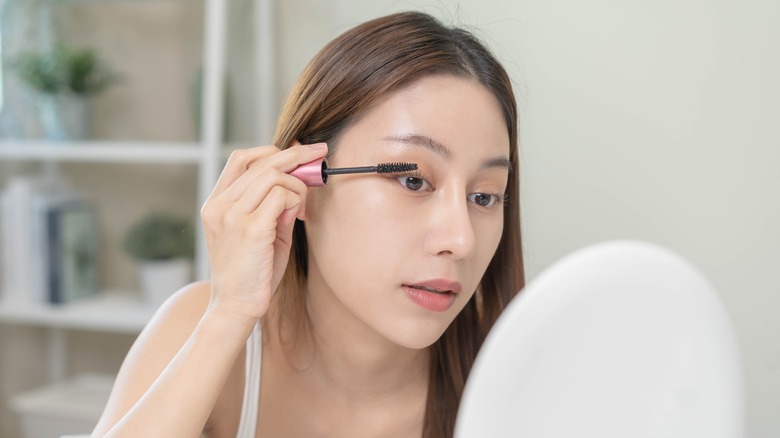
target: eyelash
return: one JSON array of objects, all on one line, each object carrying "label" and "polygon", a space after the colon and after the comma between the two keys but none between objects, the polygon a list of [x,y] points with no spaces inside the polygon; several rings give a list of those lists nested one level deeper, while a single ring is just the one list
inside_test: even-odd
[{"label": "eyelash", "polygon": [[[497,205],[506,205],[508,202],[508,197],[506,194],[492,193],[474,193],[468,195],[468,199],[475,195],[485,195],[493,197],[493,204],[486,206],[482,206],[475,203],[478,207],[485,208],[491,208]],[[419,169],[412,172],[406,173],[403,175],[397,177],[397,180],[403,184],[402,181],[403,178],[414,178],[422,180],[426,184],[432,188],[432,184],[429,182],[429,178],[425,176]],[[409,189],[411,191],[415,191],[410,189]]]}]

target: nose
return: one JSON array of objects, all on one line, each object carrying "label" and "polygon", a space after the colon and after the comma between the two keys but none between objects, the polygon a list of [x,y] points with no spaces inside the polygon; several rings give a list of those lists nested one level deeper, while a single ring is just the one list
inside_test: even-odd
[{"label": "nose", "polygon": [[430,220],[428,224],[428,230],[426,235],[425,248],[428,253],[436,255],[448,255],[457,260],[464,259],[474,251],[475,245],[475,233],[470,215],[468,201],[465,195],[456,190],[452,190],[448,193],[440,192],[440,198],[431,204]]}]

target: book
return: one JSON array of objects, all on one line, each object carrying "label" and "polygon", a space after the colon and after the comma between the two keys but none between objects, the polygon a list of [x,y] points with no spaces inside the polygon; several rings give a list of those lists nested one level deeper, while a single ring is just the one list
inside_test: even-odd
[{"label": "book", "polygon": [[51,246],[53,242],[49,236],[50,231],[49,220],[50,213],[57,210],[62,206],[72,203],[82,202],[83,196],[66,187],[59,187],[47,184],[42,186],[31,194],[28,200],[28,207],[30,211],[29,228],[29,235],[26,239],[28,257],[26,263],[28,267],[28,277],[25,282],[28,302],[39,304],[50,304],[51,293],[50,289],[51,283],[49,278],[53,259]]},{"label": "book", "polygon": [[99,243],[96,211],[94,206],[84,201],[74,201],[56,205],[48,211],[46,219],[48,248],[47,278],[47,302],[54,304],[64,304],[97,293],[99,280]]},{"label": "book", "polygon": [[0,197],[0,265],[2,271],[2,282],[0,286],[0,300],[25,305],[43,305],[53,303],[65,303],[96,292],[98,285],[98,239],[99,235],[95,207],[89,203],[57,173],[38,176],[18,176],[10,178]]},{"label": "book", "polygon": [[28,303],[33,301],[29,292],[30,280],[33,276],[30,265],[33,234],[31,228],[32,215],[30,200],[35,192],[40,190],[42,183],[40,178],[28,176],[18,176],[10,178],[3,191],[0,203],[2,218],[2,243],[0,254],[3,278],[2,289],[2,297],[4,301],[19,303]]}]

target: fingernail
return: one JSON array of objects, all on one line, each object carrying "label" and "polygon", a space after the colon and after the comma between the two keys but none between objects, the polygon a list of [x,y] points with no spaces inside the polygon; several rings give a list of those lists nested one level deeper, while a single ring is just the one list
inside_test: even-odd
[{"label": "fingernail", "polygon": [[309,146],[313,148],[314,149],[319,149],[317,150],[327,149],[327,144],[324,142],[319,142],[321,143],[316,143]]}]

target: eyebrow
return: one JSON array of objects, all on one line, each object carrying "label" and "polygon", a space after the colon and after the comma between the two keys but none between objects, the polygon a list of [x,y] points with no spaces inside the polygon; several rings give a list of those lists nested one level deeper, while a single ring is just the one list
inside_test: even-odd
[{"label": "eyebrow", "polygon": [[[405,134],[385,137],[383,140],[396,142],[413,145],[420,146],[429,150],[439,155],[447,161],[452,161],[452,153],[446,146],[434,139],[428,136],[420,134]],[[511,172],[512,166],[510,159],[504,155],[486,160],[481,167],[486,168],[505,168]]]}]

